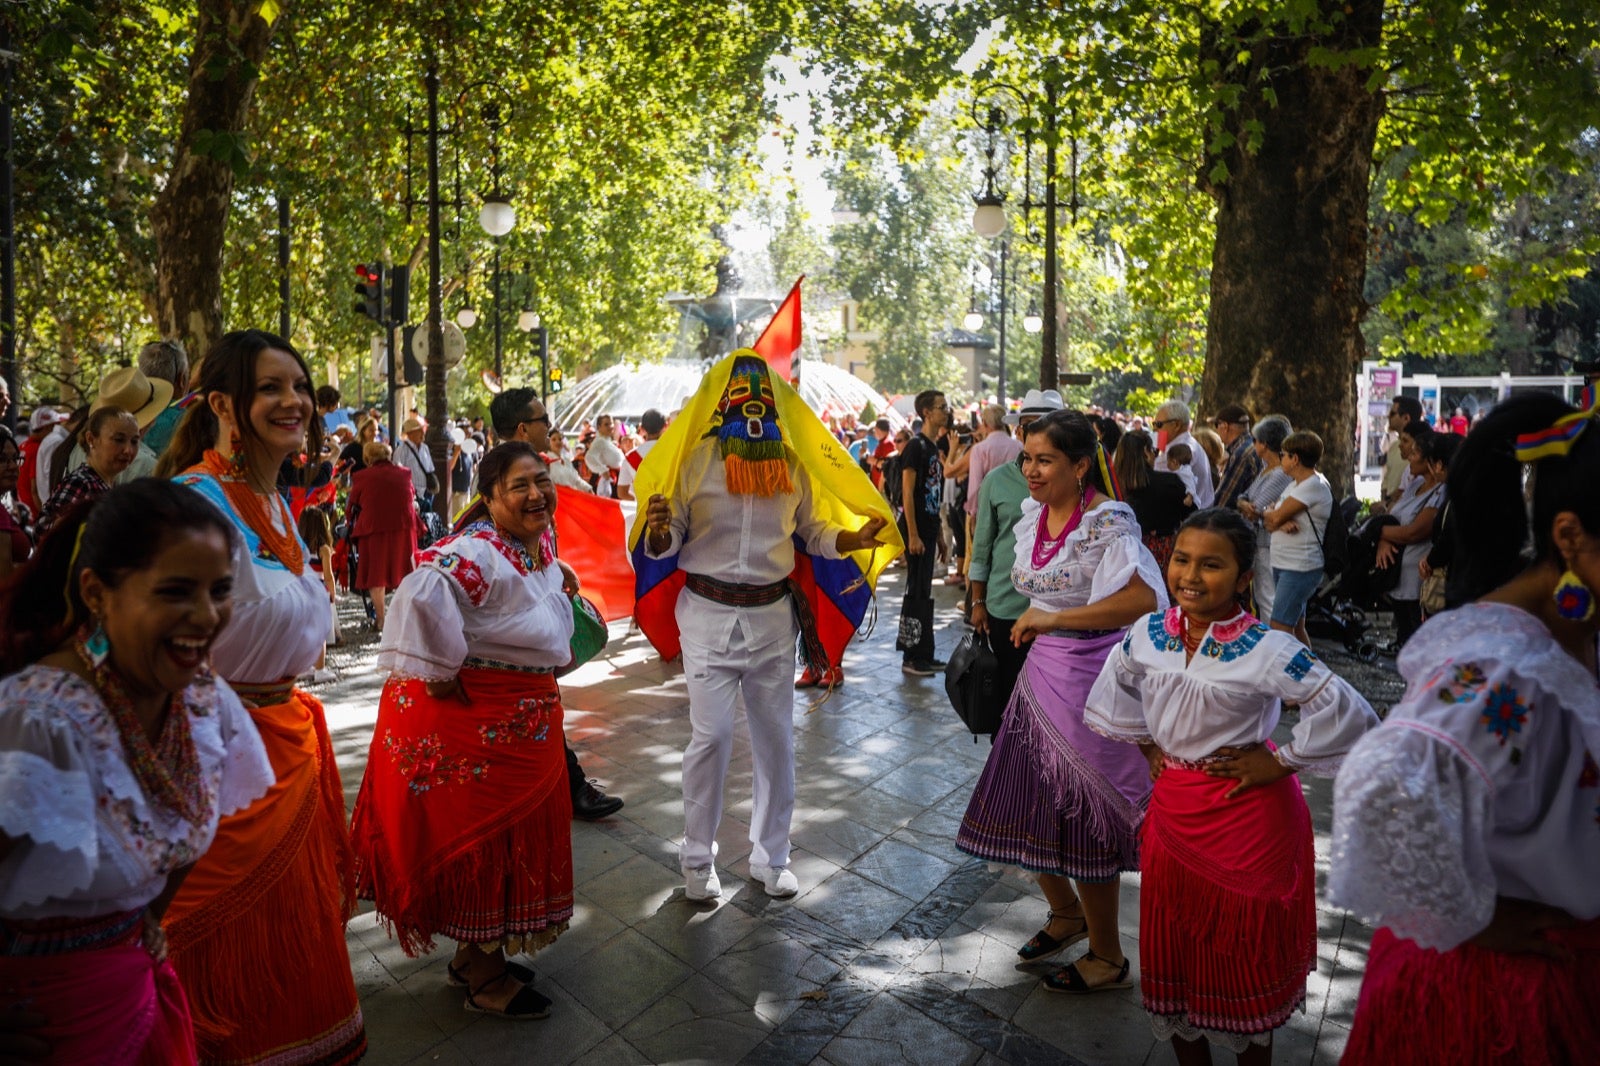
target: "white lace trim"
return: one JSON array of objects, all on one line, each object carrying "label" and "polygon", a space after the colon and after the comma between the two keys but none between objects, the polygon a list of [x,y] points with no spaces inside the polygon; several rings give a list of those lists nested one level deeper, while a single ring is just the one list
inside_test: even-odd
[{"label": "white lace trim", "polygon": [[[1271,1043],[1273,1032],[1245,1035],[1197,1027],[1181,1016],[1149,1014],[1153,1034],[1161,1040],[1181,1039],[1187,1041],[1202,1039],[1236,1053],[1241,1053],[1253,1045],[1267,1045]],[[1297,1008],[1300,1013],[1306,1012],[1303,999]]]},{"label": "white lace trim", "polygon": [[60,768],[30,751],[0,751],[0,827],[11,838],[27,837],[39,844],[48,845],[63,852],[75,852],[84,856],[89,866],[97,861],[98,851],[91,780],[86,770],[78,767]]}]

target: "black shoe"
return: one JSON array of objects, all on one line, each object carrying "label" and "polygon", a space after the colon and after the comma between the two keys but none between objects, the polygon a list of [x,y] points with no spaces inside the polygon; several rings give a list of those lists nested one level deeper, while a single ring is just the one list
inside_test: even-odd
[{"label": "black shoe", "polygon": [[935,658],[928,661],[925,665],[936,671],[943,671],[948,665],[948,661],[940,660]]},{"label": "black shoe", "polygon": [[624,802],[620,797],[607,796],[591,781],[585,780],[573,795],[573,814],[575,818],[590,821],[602,819],[615,813],[624,806]]},{"label": "black shoe", "polygon": [[902,666],[902,672],[910,676],[925,677],[935,676],[938,672],[934,665],[914,662],[904,662]]}]

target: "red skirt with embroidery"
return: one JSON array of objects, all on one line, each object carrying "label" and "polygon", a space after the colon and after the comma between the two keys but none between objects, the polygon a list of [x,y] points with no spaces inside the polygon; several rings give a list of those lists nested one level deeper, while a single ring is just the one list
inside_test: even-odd
[{"label": "red skirt with embroidery", "polygon": [[421,681],[391,678],[384,687],[367,767],[355,806],[352,828],[359,897],[374,901],[380,916],[409,956],[431,951],[435,935],[515,953],[544,946],[565,929],[573,911],[570,790],[567,783],[559,690],[552,674],[464,667],[459,674],[468,701],[432,698]]},{"label": "red skirt with embroidery", "polygon": [[1548,931],[1545,936],[1572,952],[1572,962],[1560,962],[1529,954],[1507,954],[1464,944],[1445,952],[1424,948],[1381,927],[1373,936],[1352,1031],[1342,1063],[1426,1066],[1436,1063],[1547,1066],[1593,1062],[1600,1053],[1600,920],[1591,920],[1572,928]]},{"label": "red skirt with embroidery", "polygon": [[1224,1043],[1265,1033],[1283,1024],[1305,998],[1306,976],[1315,967],[1317,940],[1314,886],[1314,850],[1310,817],[1296,775],[1224,799],[1239,782],[1168,762],[1155,782],[1143,827],[1143,874],[1140,909],[1140,982],[1145,1010],[1154,1016],[1157,1033],[1192,1038],[1204,1036]]}]

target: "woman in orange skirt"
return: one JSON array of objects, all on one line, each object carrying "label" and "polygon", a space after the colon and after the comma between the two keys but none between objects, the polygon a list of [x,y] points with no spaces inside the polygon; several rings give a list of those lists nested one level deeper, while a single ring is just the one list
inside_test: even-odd
[{"label": "woman in orange skirt", "polygon": [[447,971],[451,984],[466,988],[465,1009],[519,1019],[547,1017],[551,1001],[531,988],[532,972],[506,956],[543,947],[565,929],[573,911],[570,790],[567,785],[560,696],[553,672],[570,661],[573,612],[546,537],[556,498],[547,467],[527,443],[510,441],[488,453],[479,469],[484,508],[474,508],[458,531],[420,554],[419,567],[400,584],[384,631],[378,666],[390,672],[352,825],[360,898],[371,899],[408,956],[430,951],[438,934],[459,942]]}]

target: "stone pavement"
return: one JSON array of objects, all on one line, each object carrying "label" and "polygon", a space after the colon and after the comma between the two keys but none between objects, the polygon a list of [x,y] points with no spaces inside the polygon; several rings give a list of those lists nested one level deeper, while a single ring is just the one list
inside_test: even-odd
[{"label": "stone pavement", "polygon": [[[1174,1061],[1151,1034],[1136,988],[1079,998],[1045,992],[1038,979],[1047,968],[1018,966],[1015,951],[1042,923],[1047,908],[1035,884],[1017,872],[991,869],[954,849],[953,837],[990,745],[967,734],[944,697],[941,679],[906,678],[893,645],[903,570],[892,570],[882,584],[877,629],[846,653],[846,684],[816,711],[808,692],[795,695],[797,786],[792,865],[802,889],[795,900],[770,900],[747,873],[751,768],[743,719],[736,734],[718,862],[724,895],[716,907],[686,901],[674,843],[683,829],[679,763],[689,732],[682,671],[662,665],[641,636],[614,625],[607,653],[563,681],[569,733],[587,772],[627,802],[620,814],[601,823],[573,822],[576,908],[569,932],[532,959],[539,990],[555,1001],[549,1020],[516,1023],[466,1012],[461,992],[445,985],[448,941],[429,958],[408,959],[375,921],[368,904],[349,927],[348,945],[367,1024],[371,1064],[625,1063],[882,1064],[1132,1064]],[[1277,1063],[1335,1063],[1348,1035],[1370,933],[1356,920],[1321,906],[1319,964],[1309,981],[1307,1006],[1276,1036]],[[329,655],[340,680],[312,688],[325,702],[350,801],[366,761],[381,683],[372,666],[375,639],[369,633]],[[1331,781],[1303,779],[1316,826],[1320,900],[1328,852]],[[1124,948],[1137,961],[1139,878],[1128,876],[1122,887]],[[942,656],[961,634],[955,589],[939,589]],[[1351,660],[1331,645],[1318,649],[1341,672]]]}]

